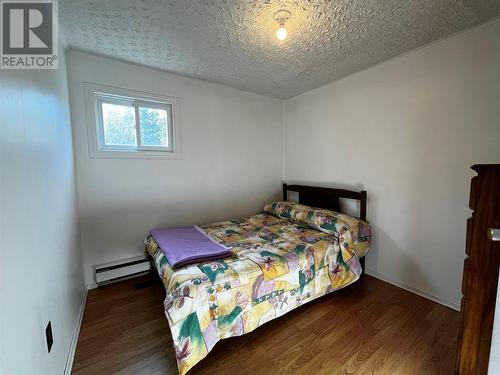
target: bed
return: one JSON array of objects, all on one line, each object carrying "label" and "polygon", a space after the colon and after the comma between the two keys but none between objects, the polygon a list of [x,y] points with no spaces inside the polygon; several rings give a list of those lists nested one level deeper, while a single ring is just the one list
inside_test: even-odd
[{"label": "bed", "polygon": [[[188,265],[174,270],[170,266],[165,256],[152,236],[145,237],[145,250],[152,259],[166,290],[164,308],[171,330],[179,371],[183,375],[206,356],[220,339],[242,335],[310,301],[351,284],[361,277],[364,264],[364,256],[368,250],[371,235],[369,226],[366,222],[366,191],[355,191],[309,186],[283,184],[283,202],[267,205],[264,212],[250,217],[199,226],[210,238],[233,249],[230,257],[213,261]],[[359,200],[359,220],[340,213],[340,198]],[[287,201],[290,190],[298,193],[298,204]],[[316,208],[336,211],[334,219],[325,220],[325,211]]]}]

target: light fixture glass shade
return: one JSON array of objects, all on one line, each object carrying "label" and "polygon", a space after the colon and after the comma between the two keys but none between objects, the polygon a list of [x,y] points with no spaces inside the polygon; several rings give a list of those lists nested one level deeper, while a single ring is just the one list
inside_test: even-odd
[{"label": "light fixture glass shade", "polygon": [[278,29],[276,33],[276,37],[280,40],[285,40],[288,34],[287,30],[282,24],[279,29]]}]

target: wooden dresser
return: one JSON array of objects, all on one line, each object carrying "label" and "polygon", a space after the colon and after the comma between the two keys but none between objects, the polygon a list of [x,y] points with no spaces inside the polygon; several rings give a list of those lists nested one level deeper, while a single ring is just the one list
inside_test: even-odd
[{"label": "wooden dresser", "polygon": [[473,210],[472,215],[467,221],[467,230],[465,250],[466,254],[463,273],[461,311],[461,325],[458,342],[456,373],[462,375],[487,374],[492,333],[500,259],[500,233],[494,229],[500,227],[500,164],[475,165],[471,168],[477,172],[477,176],[473,177],[471,182],[469,206]]}]

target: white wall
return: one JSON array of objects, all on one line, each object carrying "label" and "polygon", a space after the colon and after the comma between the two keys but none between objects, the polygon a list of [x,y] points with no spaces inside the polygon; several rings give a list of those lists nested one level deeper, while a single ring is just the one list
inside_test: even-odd
[{"label": "white wall", "polygon": [[[131,64],[70,50],[68,57],[70,93],[77,165],[80,216],[81,220],[85,279],[87,285],[94,282],[93,265],[143,254],[142,240],[149,229],[160,226],[179,226],[235,218],[258,212],[268,201],[279,197],[281,176],[282,148],[282,101]],[[182,152],[182,160],[114,159],[89,159],[84,108],[82,81],[91,82],[165,95],[179,97]]]},{"label": "white wall", "polygon": [[488,374],[491,375],[500,374],[500,277],[499,277],[497,289],[496,303],[494,319],[494,325],[492,335],[492,339],[490,351],[489,363]]},{"label": "white wall", "polygon": [[374,226],[374,246],[367,258],[367,271],[458,308],[464,254],[465,224],[470,212],[467,206],[470,178],[473,174],[469,167],[475,163],[500,163],[500,20],[492,23],[457,35],[286,101],[284,105],[285,159],[284,176],[286,180],[302,180],[361,187],[368,190],[368,218]]},{"label": "white wall", "polygon": [[[81,253],[78,231],[75,182],[66,72],[63,54],[60,54],[59,69],[52,71],[0,71],[0,297],[0,374],[62,374],[64,369],[84,290]],[[52,323],[54,342],[50,355],[46,352],[45,327],[50,319]]]}]

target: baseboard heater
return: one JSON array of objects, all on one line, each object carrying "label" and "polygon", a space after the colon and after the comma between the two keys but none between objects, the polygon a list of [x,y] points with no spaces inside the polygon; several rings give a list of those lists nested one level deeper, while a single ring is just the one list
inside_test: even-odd
[{"label": "baseboard heater", "polygon": [[149,260],[143,256],[137,256],[139,257],[130,258],[95,266],[95,278],[98,285],[118,281],[127,278],[139,276],[150,271],[151,269],[151,265]]}]

